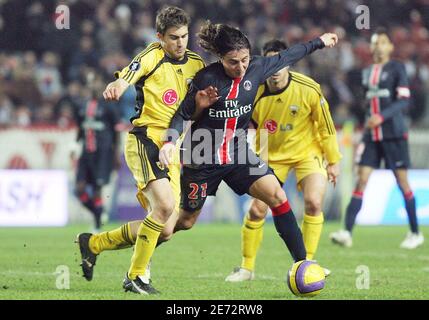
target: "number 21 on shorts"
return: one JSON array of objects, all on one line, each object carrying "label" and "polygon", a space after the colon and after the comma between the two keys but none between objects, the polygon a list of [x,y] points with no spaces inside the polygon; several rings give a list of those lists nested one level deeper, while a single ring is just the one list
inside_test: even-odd
[{"label": "number 21 on shorts", "polygon": [[207,197],[207,183],[204,183],[199,186],[197,183],[190,183],[189,186],[191,188],[191,192],[188,195],[188,199],[195,200],[199,199],[198,198],[198,193],[201,188],[201,198],[203,198]]}]

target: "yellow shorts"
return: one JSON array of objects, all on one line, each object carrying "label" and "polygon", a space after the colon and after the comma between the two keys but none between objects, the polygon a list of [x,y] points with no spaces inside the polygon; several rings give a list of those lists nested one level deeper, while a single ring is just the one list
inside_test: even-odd
[{"label": "yellow shorts", "polygon": [[312,149],[306,156],[299,160],[289,163],[269,162],[269,165],[273,170],[277,178],[283,183],[285,182],[291,169],[295,169],[295,173],[298,187],[301,180],[307,176],[314,173],[319,173],[323,175],[327,178],[327,174],[326,167],[323,161],[322,151],[319,149]]},{"label": "yellow shorts", "polygon": [[150,181],[165,178],[169,179],[175,199],[175,208],[178,210],[180,203],[180,174],[179,149],[177,151],[175,162],[167,168],[162,168],[159,161],[159,149],[162,144],[159,132],[144,128],[134,128],[131,132],[127,134],[127,138],[124,152],[127,165],[133,175],[137,185],[137,198],[144,209],[149,210],[148,201],[144,195],[143,191]]}]

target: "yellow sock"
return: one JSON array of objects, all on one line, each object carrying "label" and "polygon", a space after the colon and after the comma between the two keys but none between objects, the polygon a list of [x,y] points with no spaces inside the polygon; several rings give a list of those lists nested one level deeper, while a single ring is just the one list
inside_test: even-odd
[{"label": "yellow sock", "polygon": [[147,216],[139,227],[137,240],[136,240],[134,252],[131,260],[131,264],[130,268],[128,272],[128,277],[131,279],[135,279],[139,275],[145,275],[145,270],[152,256],[157,243],[158,238],[160,234],[164,227],[164,225],[154,220],[151,216]]},{"label": "yellow sock", "polygon": [[317,216],[311,216],[305,213],[303,221],[302,228],[303,239],[307,253],[306,259],[311,260],[313,259],[317,249],[324,221],[323,212]]},{"label": "yellow sock", "polygon": [[242,229],[241,227],[242,243],[242,262],[241,267],[251,271],[255,270],[254,269],[257,252],[259,248],[262,241],[263,235],[263,227],[265,220],[257,221],[250,221],[246,215],[244,219]]},{"label": "yellow sock", "polygon": [[90,249],[93,253],[98,254],[105,250],[113,250],[127,248],[135,244],[135,240],[132,236],[129,223],[127,223],[118,228],[111,231],[103,232],[99,234],[96,234],[90,237],[89,244]]}]

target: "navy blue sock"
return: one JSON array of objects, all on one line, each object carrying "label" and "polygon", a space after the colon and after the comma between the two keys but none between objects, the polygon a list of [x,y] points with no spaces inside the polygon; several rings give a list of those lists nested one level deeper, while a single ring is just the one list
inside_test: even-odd
[{"label": "navy blue sock", "polygon": [[102,199],[98,197],[96,197],[93,201],[93,210],[92,212],[94,216],[95,221],[95,225],[97,229],[100,229],[101,227],[101,218],[103,210],[103,206]]},{"label": "navy blue sock", "polygon": [[281,205],[272,209],[271,207],[274,223],[277,231],[279,235],[285,243],[295,262],[306,259],[306,251],[302,236],[301,230],[300,230],[295,217],[287,201]]},{"label": "navy blue sock", "polygon": [[93,202],[90,198],[87,192],[81,192],[83,193],[79,193],[78,196],[80,201],[88,210],[92,212],[94,208],[93,206]]},{"label": "navy blue sock", "polygon": [[412,191],[407,192],[409,193],[404,194],[405,205],[408,217],[410,228],[413,233],[418,233],[418,224],[416,212],[416,207],[415,198]]},{"label": "navy blue sock", "polygon": [[354,191],[350,202],[347,208],[346,212],[345,223],[345,227],[347,231],[352,232],[352,230],[354,226],[357,215],[359,212],[362,206],[362,199],[363,193],[358,191]]}]

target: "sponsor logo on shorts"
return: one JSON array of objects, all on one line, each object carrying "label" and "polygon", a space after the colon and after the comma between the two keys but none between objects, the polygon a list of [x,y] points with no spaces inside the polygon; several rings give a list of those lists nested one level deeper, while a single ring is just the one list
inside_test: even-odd
[{"label": "sponsor logo on shorts", "polygon": [[189,200],[188,203],[189,207],[193,209],[197,208],[198,206],[198,200]]}]

